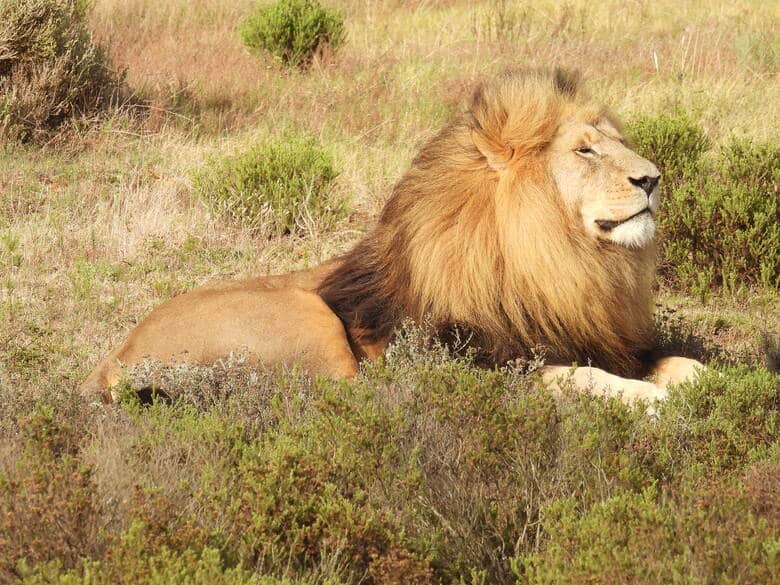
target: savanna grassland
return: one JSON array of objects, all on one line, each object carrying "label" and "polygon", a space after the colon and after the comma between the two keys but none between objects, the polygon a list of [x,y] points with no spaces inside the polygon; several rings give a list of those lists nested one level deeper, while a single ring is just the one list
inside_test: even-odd
[{"label": "savanna grassland", "polygon": [[[89,6],[69,0],[30,0],[28,6],[54,4],[85,24],[63,55],[44,62],[60,33],[49,44],[32,42],[34,26],[10,26],[24,0],[0,0],[0,395],[0,583],[358,584],[503,583],[771,584],[780,581],[780,131],[776,110],[780,100],[780,10],[771,3],[742,0],[557,2],[327,0],[343,19],[343,39],[296,66],[244,45],[239,28],[256,3],[242,0],[96,0]],[[167,298],[212,280],[308,268],[344,251],[364,234],[418,148],[440,128],[479,82],[510,69],[559,66],[581,71],[589,91],[622,118],[633,144],[664,170],[657,320],[658,345],[712,366],[697,382],[675,387],[653,417],[641,406],[568,392],[556,401],[533,374],[535,362],[482,371],[408,328],[381,362],[366,366],[356,382],[309,380],[299,372],[253,370],[239,357],[211,368],[160,369],[152,363],[134,376],[164,378],[173,400],[142,406],[127,380],[118,405],[89,404],[75,390],[91,369],[149,311]],[[228,188],[256,180],[256,161],[266,161],[260,174],[277,183],[280,206],[256,207]],[[302,190],[277,180],[278,169],[287,163],[314,169],[303,200],[285,199]],[[78,69],[80,86],[66,76]]]}]

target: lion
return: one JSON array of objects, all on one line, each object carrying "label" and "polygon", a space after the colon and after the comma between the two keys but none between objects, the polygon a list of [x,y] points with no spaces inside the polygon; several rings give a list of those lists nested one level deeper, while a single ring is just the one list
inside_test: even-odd
[{"label": "lion", "polygon": [[108,402],[124,368],[149,359],[168,364],[188,363],[207,364],[239,351],[258,364],[300,366],[310,374],[350,379],[358,373],[360,362],[381,356],[404,321],[426,322],[445,341],[466,332],[479,363],[491,366],[527,356],[540,345],[547,353],[542,378],[558,390],[566,380],[586,390],[622,396],[623,400],[664,398],[668,385],[692,376],[702,365],[686,358],[668,357],[653,362],[653,284],[656,260],[655,240],[660,174],[655,165],[628,148],[615,116],[583,94],[577,76],[559,72],[509,74],[477,88],[464,110],[424,146],[393,190],[374,228],[346,254],[313,269],[287,274],[213,283],[173,298],[151,312],[91,373],[80,389],[87,395],[98,393]]}]

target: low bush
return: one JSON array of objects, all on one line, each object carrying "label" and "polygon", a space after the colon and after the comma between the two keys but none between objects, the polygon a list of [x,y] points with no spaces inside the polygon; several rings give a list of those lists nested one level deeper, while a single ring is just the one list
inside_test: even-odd
[{"label": "low bush", "polygon": [[310,63],[316,54],[321,53],[326,47],[335,50],[343,44],[345,36],[343,18],[338,12],[324,7],[316,0],[279,0],[273,4],[259,5],[253,14],[245,19],[239,29],[243,41],[248,47],[267,51],[284,64],[303,68]]},{"label": "low bush", "polygon": [[776,582],[780,521],[778,458],[780,451],[780,376],[758,369],[731,368],[708,372],[698,381],[677,386],[651,419],[642,406],[628,407],[620,401],[566,391],[556,399],[523,369],[482,370],[441,350],[394,346],[387,360],[368,365],[354,383],[304,379],[298,374],[255,371],[240,363],[204,368],[145,369],[142,374],[162,376],[169,399],[143,406],[126,387],[120,406],[88,406],[55,389],[59,402],[19,401],[0,412],[0,577],[32,583],[226,583],[368,585],[448,583],[711,583],[723,578],[736,584]]},{"label": "low bush", "polygon": [[0,580],[7,583],[16,574],[17,563],[22,561],[33,564],[57,561],[71,567],[80,564],[81,557],[99,554],[96,535],[99,526],[98,513],[94,500],[95,490],[91,469],[79,459],[80,431],[56,419],[50,407],[41,406],[19,421],[21,432],[18,455],[15,466],[4,473],[0,467]]},{"label": "low bush", "polygon": [[[126,560],[118,571],[109,569],[100,563],[85,562],[79,570],[63,570],[62,563],[56,561],[33,566],[21,562],[18,572],[22,585],[99,585],[107,583],[141,585],[314,585],[322,581],[313,579],[291,579],[259,576],[255,572],[238,567],[225,569],[219,550],[206,548],[199,552],[189,550],[179,553],[164,548],[151,555],[139,554],[131,560]],[[141,543],[136,543],[138,553],[144,549]],[[342,585],[337,581],[331,581],[326,585]]]},{"label": "low bush", "polygon": [[664,176],[659,223],[662,236],[662,260],[660,272],[670,286],[706,297],[713,288],[719,287],[732,294],[747,287],[780,289],[780,147],[772,144],[759,144],[743,139],[734,138],[712,151],[709,140],[699,125],[684,113],[673,113],[654,118],[643,117],[628,125],[628,133],[642,155],[657,163]]},{"label": "low bush", "polygon": [[344,216],[346,209],[344,203],[333,196],[328,187],[337,175],[332,157],[313,137],[289,134],[252,147],[244,152],[223,158],[214,158],[194,174],[193,181],[196,192],[214,212],[243,226],[280,235],[299,232],[304,225],[311,221],[328,224]]},{"label": "low bush", "polygon": [[655,116],[641,116],[631,121],[627,127],[628,134],[639,153],[655,163],[662,172],[665,185],[676,184],[699,173],[705,153],[711,148],[711,142],[698,122],[681,110]]},{"label": "low bush", "polygon": [[[651,487],[637,493],[621,492],[583,512],[574,498],[561,498],[543,510],[543,527],[549,538],[542,551],[513,559],[519,583],[530,585],[578,585],[584,583],[631,583],[646,585],[669,583],[703,584],[712,583],[773,583],[780,578],[777,562],[778,523],[756,512],[762,506],[752,489],[752,470],[740,478],[701,480],[701,484],[684,490],[660,492]],[[724,547],[713,548],[704,543],[729,543]],[[775,478],[771,483],[773,489],[780,487],[780,483]],[[766,471],[780,472],[776,465]]]},{"label": "low bush", "polygon": [[0,0],[0,137],[23,141],[45,139],[65,121],[91,115],[105,107],[117,93],[121,78],[112,69],[105,51],[94,43],[87,26],[87,9],[89,4],[83,0]]}]

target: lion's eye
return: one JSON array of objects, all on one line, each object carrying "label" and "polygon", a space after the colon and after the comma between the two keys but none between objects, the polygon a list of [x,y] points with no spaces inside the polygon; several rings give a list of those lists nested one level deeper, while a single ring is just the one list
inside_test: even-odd
[{"label": "lion's eye", "polygon": [[583,155],[588,155],[595,154],[595,151],[589,147],[585,146],[577,149],[576,152]]}]

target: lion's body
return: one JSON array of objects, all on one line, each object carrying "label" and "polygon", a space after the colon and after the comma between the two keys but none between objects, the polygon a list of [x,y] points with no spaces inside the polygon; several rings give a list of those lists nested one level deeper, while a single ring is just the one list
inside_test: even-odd
[{"label": "lion's body", "polygon": [[236,281],[215,282],[175,297],[154,310],[134,329],[127,339],[99,364],[82,386],[85,393],[102,393],[120,380],[123,365],[134,365],[148,359],[171,365],[185,362],[203,364],[212,363],[233,353],[245,355],[252,361],[268,365],[300,366],[310,373],[349,378],[357,372],[357,364],[341,321],[313,290],[321,281],[324,270],[311,270],[278,277],[262,277]]},{"label": "lion's body", "polygon": [[[499,363],[526,354],[541,345],[552,363],[589,362],[625,375],[638,372],[640,354],[652,345],[652,281],[655,267],[654,214],[657,208],[657,169],[624,146],[613,121],[598,107],[579,96],[571,80],[541,75],[511,77],[477,92],[468,110],[425,146],[395,188],[374,229],[346,255],[319,268],[287,275],[210,285],[175,298],[153,311],[95,371],[83,386],[89,392],[110,386],[118,379],[120,365],[133,365],[147,357],[168,363],[213,361],[232,352],[242,352],[265,364],[300,364],[311,372],[339,376],[353,376],[359,360],[380,355],[403,320],[427,321],[443,336],[455,328],[470,331],[486,362]],[[643,397],[652,385],[641,381]]]}]

